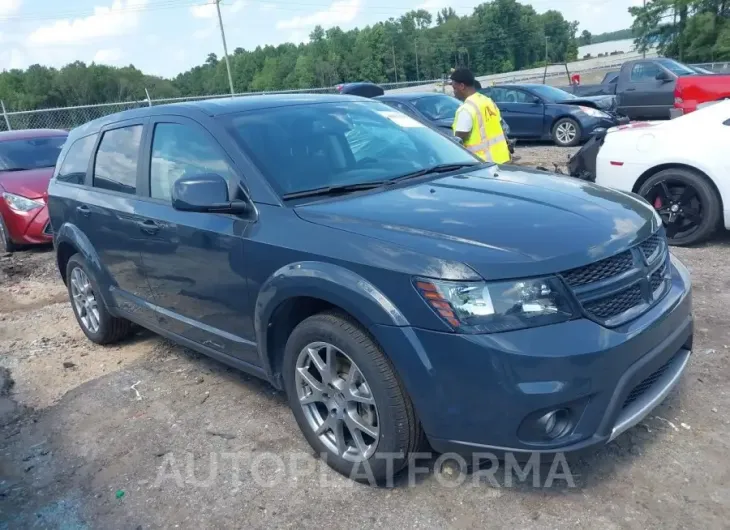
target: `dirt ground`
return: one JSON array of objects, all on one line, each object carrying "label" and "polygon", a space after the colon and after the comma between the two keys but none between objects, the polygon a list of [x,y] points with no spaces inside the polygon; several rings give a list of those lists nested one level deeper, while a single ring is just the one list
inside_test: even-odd
[{"label": "dirt ground", "polygon": [[[268,385],[144,331],[120,345],[99,348],[88,341],[77,326],[49,249],[31,250],[0,257],[0,528],[129,529],[166,528],[375,528],[727,528],[730,517],[729,378],[730,236],[722,233],[711,242],[698,248],[673,250],[692,270],[697,324],[693,357],[681,384],[649,418],[608,445],[568,463],[573,480],[509,482],[498,473],[496,482],[467,479],[461,484],[444,479],[444,474],[425,473],[411,486],[404,477],[392,489],[357,485],[328,470],[310,451],[280,393]],[[542,146],[521,147],[522,163],[545,165],[565,159],[568,151]]]}]

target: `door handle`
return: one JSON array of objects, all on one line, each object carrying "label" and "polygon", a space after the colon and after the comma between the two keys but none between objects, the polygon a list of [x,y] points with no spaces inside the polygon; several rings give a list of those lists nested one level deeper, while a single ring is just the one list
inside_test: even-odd
[{"label": "door handle", "polygon": [[160,227],[155,221],[151,220],[147,220],[143,221],[138,221],[137,224],[142,232],[152,235],[156,234],[159,231]]},{"label": "door handle", "polygon": [[625,91],[627,92],[631,91],[635,91],[637,89],[633,88],[626,88]]},{"label": "door handle", "polygon": [[89,217],[91,213],[91,211],[89,207],[85,205],[81,205],[76,207],[76,209],[79,214],[85,217]]}]

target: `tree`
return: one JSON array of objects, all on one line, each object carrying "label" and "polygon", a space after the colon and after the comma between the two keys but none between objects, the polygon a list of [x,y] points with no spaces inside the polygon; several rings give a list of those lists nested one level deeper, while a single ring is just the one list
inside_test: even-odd
[{"label": "tree", "polygon": [[583,30],[580,37],[579,41],[581,45],[590,45],[592,42],[592,34],[587,30]]}]

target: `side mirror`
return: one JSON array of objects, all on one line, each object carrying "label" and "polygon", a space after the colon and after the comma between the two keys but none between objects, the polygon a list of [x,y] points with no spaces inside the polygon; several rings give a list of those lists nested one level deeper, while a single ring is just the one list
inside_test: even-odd
[{"label": "side mirror", "polygon": [[533,96],[531,103],[534,105],[537,105],[542,103],[542,100],[537,96]]},{"label": "side mirror", "polygon": [[450,139],[455,143],[460,144],[458,145],[463,145],[463,139],[457,136],[449,136]]},{"label": "side mirror", "polygon": [[249,204],[243,201],[230,201],[227,181],[218,174],[206,173],[187,177],[182,177],[173,183],[172,196],[172,207],[178,211],[218,213],[232,213],[236,214],[249,212]]},{"label": "side mirror", "polygon": [[661,70],[656,74],[655,79],[659,81],[665,82],[670,80],[671,78],[670,77],[665,71]]}]

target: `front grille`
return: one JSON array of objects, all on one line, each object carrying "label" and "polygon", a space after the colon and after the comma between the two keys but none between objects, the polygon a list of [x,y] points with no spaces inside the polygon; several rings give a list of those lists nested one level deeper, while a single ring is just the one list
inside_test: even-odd
[{"label": "front grille", "polygon": [[616,276],[629,270],[633,267],[633,259],[631,251],[627,251],[620,254],[602,260],[589,265],[570,270],[561,274],[570,287],[576,287],[593,283]]},{"label": "front grille", "polygon": [[668,253],[663,232],[658,232],[630,249],[589,265],[569,270],[560,275],[573,291],[588,317],[608,326],[616,326],[640,314],[639,310],[630,311],[640,306],[647,309],[668,290],[660,290],[667,277],[668,269]]},{"label": "front grille", "polygon": [[609,319],[624,313],[643,302],[641,289],[637,284],[632,287],[623,291],[616,295],[612,295],[594,302],[584,304],[584,309],[594,316],[600,319]]},{"label": "front grille", "polygon": [[621,408],[624,409],[643,395],[667,370],[671,365],[675,357],[672,358],[632,389],[626,398]]},{"label": "front grille", "polygon": [[641,251],[647,261],[650,259],[662,242],[662,238],[657,234],[655,234],[639,245]]},{"label": "front grille", "polygon": [[666,263],[651,275],[650,282],[652,292],[656,291],[663,283],[665,279],[665,276],[667,267]]}]

